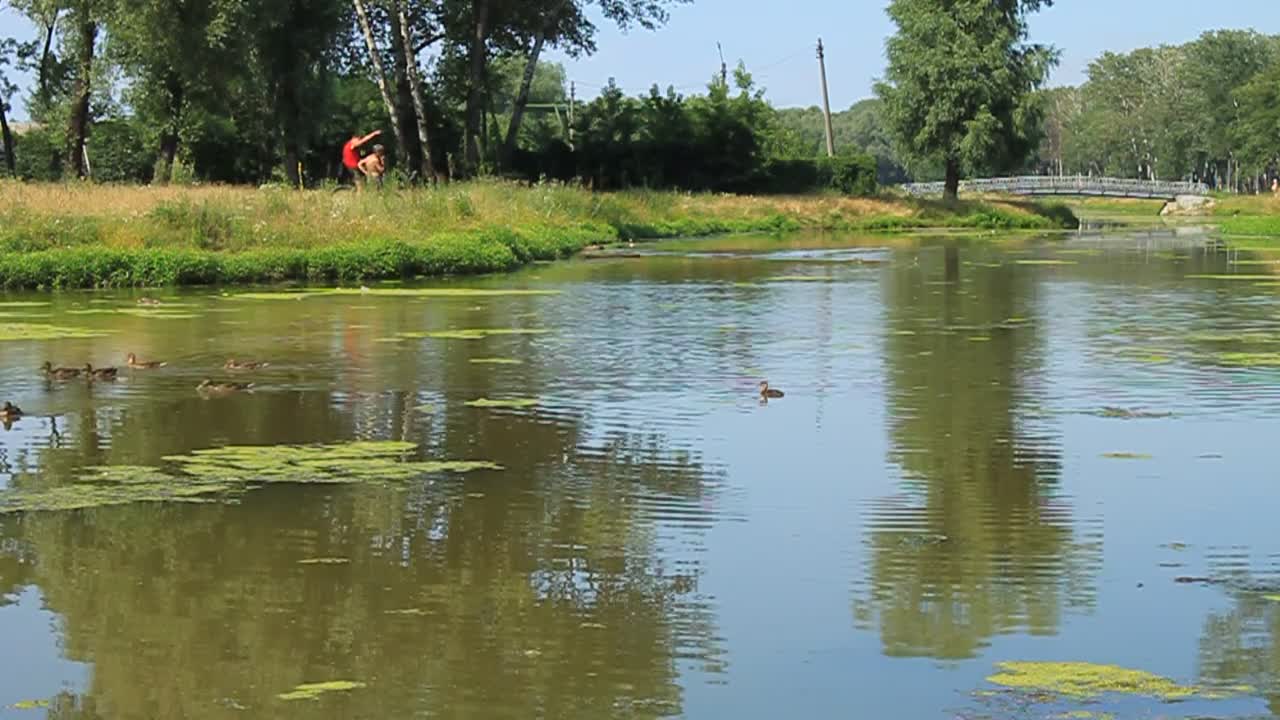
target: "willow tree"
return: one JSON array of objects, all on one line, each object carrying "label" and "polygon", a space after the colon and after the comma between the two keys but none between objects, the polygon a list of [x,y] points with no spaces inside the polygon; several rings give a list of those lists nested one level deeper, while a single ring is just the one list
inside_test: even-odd
[{"label": "willow tree", "polygon": [[1020,166],[1038,144],[1042,114],[1036,92],[1044,83],[1058,55],[1051,47],[1028,43],[1027,15],[1051,5],[1053,0],[892,0],[887,11],[899,30],[887,43],[888,66],[884,80],[875,87],[884,104],[885,114],[902,154],[915,164],[937,164],[945,169],[945,198],[955,200],[962,172],[999,172]]}]

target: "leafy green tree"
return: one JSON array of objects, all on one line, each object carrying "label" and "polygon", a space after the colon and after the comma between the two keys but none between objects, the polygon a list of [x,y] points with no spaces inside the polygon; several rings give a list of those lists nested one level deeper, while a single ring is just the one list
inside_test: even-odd
[{"label": "leafy green tree", "polygon": [[1276,62],[1248,82],[1233,95],[1231,106],[1236,110],[1237,120],[1230,129],[1232,143],[1238,150],[1238,161],[1245,170],[1254,174],[1270,174],[1273,178],[1280,169],[1280,62]]},{"label": "leafy green tree", "polygon": [[17,91],[16,86],[9,80],[5,72],[6,68],[12,65],[17,49],[17,42],[10,38],[0,38],[0,143],[0,149],[3,153],[5,166],[11,176],[16,174],[16,167],[13,135],[8,121],[9,101]]},{"label": "leafy green tree", "polygon": [[1051,47],[1027,43],[1027,15],[1052,4],[1052,0],[892,0],[887,11],[899,30],[887,43],[888,66],[884,80],[875,87],[884,104],[886,118],[904,155],[912,162],[938,162],[945,170],[945,197],[955,200],[962,172],[997,171],[1021,165],[1037,144],[1042,113],[1035,92],[1044,82],[1057,56]]}]

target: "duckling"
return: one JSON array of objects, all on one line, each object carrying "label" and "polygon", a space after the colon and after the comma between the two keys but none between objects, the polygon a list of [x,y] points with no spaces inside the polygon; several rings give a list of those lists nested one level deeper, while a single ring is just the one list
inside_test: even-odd
[{"label": "duckling", "polygon": [[140,306],[156,306],[163,305],[161,301],[157,299],[149,297],[142,297],[137,300],[137,304]]},{"label": "duckling", "polygon": [[782,398],[786,395],[782,391],[770,388],[768,381],[762,381],[760,384],[760,394],[762,399],[775,399]]},{"label": "duckling", "polygon": [[129,353],[126,359],[128,367],[132,369],[156,369],[164,367],[167,363],[158,361],[139,361],[134,353]]},{"label": "duckling", "polygon": [[80,376],[82,372],[80,369],[59,367],[55,369],[50,362],[45,362],[42,367],[42,371],[47,378],[58,380],[68,380],[76,378]]},{"label": "duckling", "polygon": [[84,368],[84,375],[91,380],[112,381],[116,380],[118,375],[118,369],[113,367],[95,369],[91,365],[87,363]]},{"label": "duckling", "polygon": [[228,394],[236,392],[247,391],[254,387],[254,383],[222,382],[216,383],[208,379],[204,379],[197,387],[198,392],[216,394]]},{"label": "duckling", "polygon": [[0,421],[8,422],[12,422],[21,418],[24,414],[20,408],[10,402],[6,401],[0,409]]},{"label": "duckling", "polygon": [[233,358],[226,361],[224,368],[230,370],[256,370],[268,367],[269,363],[265,362],[239,361]]}]

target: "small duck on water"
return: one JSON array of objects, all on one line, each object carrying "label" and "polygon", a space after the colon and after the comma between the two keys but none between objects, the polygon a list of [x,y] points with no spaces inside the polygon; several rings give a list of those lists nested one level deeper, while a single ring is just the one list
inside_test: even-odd
[{"label": "small duck on water", "polygon": [[204,379],[197,387],[198,392],[212,394],[228,394],[237,392],[248,391],[254,387],[253,383],[223,382],[214,382],[208,379]]},{"label": "small duck on water", "polygon": [[78,378],[82,373],[81,369],[60,367],[56,368],[49,362],[45,362],[42,366],[42,371],[47,378],[58,380],[68,380]]},{"label": "small duck on water", "polygon": [[24,415],[23,411],[18,407],[10,402],[6,401],[0,409],[0,421],[11,422],[18,420]]},{"label": "small duck on water", "polygon": [[137,300],[137,305],[142,306],[158,306],[164,304],[159,300],[154,298],[148,297],[142,297]]},{"label": "small duck on water", "polygon": [[119,369],[112,367],[95,369],[90,364],[86,363],[83,373],[91,380],[112,381],[117,380]]},{"label": "small duck on water", "polygon": [[167,363],[158,361],[139,361],[134,353],[128,353],[126,360],[127,366],[132,369],[156,369],[164,367]]},{"label": "small duck on water", "polygon": [[760,395],[762,399],[777,399],[785,397],[785,393],[779,390],[771,388],[766,380],[760,383]]},{"label": "small duck on water", "polygon": [[256,370],[268,367],[269,363],[265,362],[239,361],[233,358],[226,361],[224,368],[230,370]]}]

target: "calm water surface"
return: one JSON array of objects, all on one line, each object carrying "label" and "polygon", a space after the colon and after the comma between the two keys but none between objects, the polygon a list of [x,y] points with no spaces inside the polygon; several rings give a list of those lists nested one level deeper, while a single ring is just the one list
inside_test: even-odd
[{"label": "calm water surface", "polygon": [[[37,323],[104,331],[96,338],[0,341],[0,395],[29,413],[0,434],[0,621],[0,718],[503,718],[1052,717],[1082,708],[1134,717],[1272,717],[1280,708],[1280,555],[1275,449],[1280,429],[1280,301],[1265,255],[1224,253],[1195,230],[1063,236],[998,246],[949,240],[733,239],[667,245],[644,257],[580,260],[437,287],[548,291],[548,295],[334,296],[287,300],[229,298],[211,289],[164,296],[167,317],[130,316],[137,295],[98,293],[0,295],[0,325]],[[80,485],[89,467],[144,466],[175,472],[173,456],[226,446],[357,442],[412,442],[402,460],[485,460],[504,469],[327,484],[256,484],[203,503],[138,503],[69,511],[3,512],[5,498]],[[1107,662],[1202,687],[1251,686],[1242,696],[1176,703],[1120,696],[1089,704],[995,693],[986,678],[1006,660]],[[105,383],[47,383],[39,365],[119,365],[128,351],[170,365]],[[194,390],[201,378],[225,379],[228,356],[269,361],[253,393],[204,398]],[[469,339],[397,335],[475,328],[544,331]],[[359,683],[306,701],[280,699],[301,683]],[[755,387],[765,377],[788,395],[763,405]],[[471,407],[479,398],[537,400],[523,407]],[[49,710],[11,707],[46,699]]]}]

